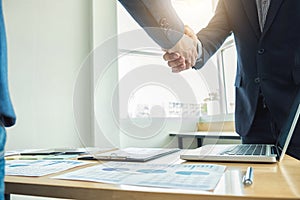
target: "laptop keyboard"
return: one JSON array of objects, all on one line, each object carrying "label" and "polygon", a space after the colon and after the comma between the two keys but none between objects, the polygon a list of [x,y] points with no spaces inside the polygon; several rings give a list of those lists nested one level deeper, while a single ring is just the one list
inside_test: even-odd
[{"label": "laptop keyboard", "polygon": [[242,145],[238,145],[233,148],[232,148],[221,153],[223,155],[256,155],[265,155],[266,153],[266,145],[260,144],[244,144]]}]

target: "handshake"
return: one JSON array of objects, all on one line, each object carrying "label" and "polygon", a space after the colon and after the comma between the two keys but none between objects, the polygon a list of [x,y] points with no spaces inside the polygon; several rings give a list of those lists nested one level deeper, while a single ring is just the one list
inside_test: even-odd
[{"label": "handshake", "polygon": [[184,34],[182,38],[177,42],[175,46],[170,49],[166,50],[163,51],[167,52],[163,55],[164,60],[168,62],[168,66],[172,68],[172,72],[177,73],[187,69],[189,69],[194,66],[198,57],[198,52],[197,50],[198,46],[198,41],[197,37],[191,28],[187,26],[185,26],[184,30]]}]

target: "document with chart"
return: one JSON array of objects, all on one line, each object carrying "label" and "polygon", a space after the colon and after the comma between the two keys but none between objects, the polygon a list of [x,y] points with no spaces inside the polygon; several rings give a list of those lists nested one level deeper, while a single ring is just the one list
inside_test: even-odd
[{"label": "document with chart", "polygon": [[52,160],[54,161],[48,160],[8,160],[7,162],[6,160],[5,171],[5,175],[22,176],[30,176],[37,177],[59,172],[72,168],[88,164],[90,164],[89,162],[85,162],[73,160]]},{"label": "document with chart", "polygon": [[224,173],[226,167],[221,165],[205,164],[154,164],[117,162],[109,162],[107,163],[81,169],[54,177],[52,178],[60,179],[77,180],[99,182],[117,184],[123,184],[141,186],[149,186],[156,187],[173,188],[197,190],[205,190],[209,191],[214,189]]}]

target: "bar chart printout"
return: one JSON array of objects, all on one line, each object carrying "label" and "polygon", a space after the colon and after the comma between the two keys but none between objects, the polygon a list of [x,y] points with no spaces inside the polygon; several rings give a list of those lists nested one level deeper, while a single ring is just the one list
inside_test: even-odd
[{"label": "bar chart printout", "polygon": [[78,170],[53,177],[57,179],[78,180],[98,182],[116,184],[120,184],[140,186],[148,186],[155,187],[172,188],[196,190],[202,190],[209,191],[214,189],[224,173],[226,168],[226,166],[210,164],[159,164],[134,163],[122,162],[108,162],[106,163]]}]

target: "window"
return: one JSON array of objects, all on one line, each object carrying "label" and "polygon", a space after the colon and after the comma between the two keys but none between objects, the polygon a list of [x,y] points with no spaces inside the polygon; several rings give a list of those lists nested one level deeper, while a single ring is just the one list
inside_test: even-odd
[{"label": "window", "polygon": [[223,84],[223,96],[225,108],[225,114],[227,114],[234,113],[235,109],[235,94],[234,89],[235,91],[234,82],[237,68],[236,63],[237,58],[235,45],[234,41],[232,37],[230,37],[227,42],[226,41],[222,48],[219,55],[220,63],[220,73],[223,81],[222,86]]}]

